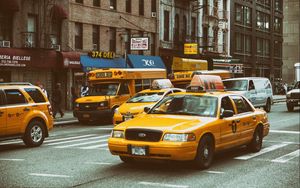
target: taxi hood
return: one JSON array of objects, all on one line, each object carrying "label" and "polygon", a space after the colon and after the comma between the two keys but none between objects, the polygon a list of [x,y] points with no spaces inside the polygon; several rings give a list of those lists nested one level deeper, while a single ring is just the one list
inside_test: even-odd
[{"label": "taxi hood", "polygon": [[208,117],[192,116],[180,115],[148,114],[144,114],[133,119],[122,123],[117,126],[116,125],[116,129],[127,129],[134,128],[147,129],[151,129],[165,131],[175,131],[182,132],[180,131],[188,132],[193,130],[197,127],[201,126],[216,120],[216,118]]},{"label": "taxi hood", "polygon": [[151,108],[155,103],[156,105],[155,101],[154,103],[123,103],[119,108],[119,112],[122,114],[129,112],[132,114],[136,114],[141,113],[144,111],[144,107],[149,107]]},{"label": "taxi hood", "polygon": [[114,98],[114,96],[85,96],[87,97],[82,97],[77,99],[76,102],[77,103],[89,103],[98,102],[107,101],[112,98]]}]

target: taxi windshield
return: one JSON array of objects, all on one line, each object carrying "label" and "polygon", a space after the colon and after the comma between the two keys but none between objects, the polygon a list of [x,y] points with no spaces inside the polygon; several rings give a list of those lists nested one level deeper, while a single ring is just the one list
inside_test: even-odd
[{"label": "taxi windshield", "polygon": [[90,89],[89,96],[104,96],[102,95],[115,96],[117,94],[118,86],[119,88],[119,83],[100,83],[102,84],[95,85]]},{"label": "taxi windshield", "polygon": [[143,103],[152,102],[156,102],[161,99],[164,93],[165,92],[149,92],[145,93],[139,93],[137,94],[133,97],[126,102],[128,103]]},{"label": "taxi windshield", "polygon": [[245,91],[247,90],[248,82],[247,80],[225,80],[227,81],[223,81],[224,85],[225,86],[227,90],[234,91]]},{"label": "taxi windshield", "polygon": [[192,115],[199,116],[212,117],[216,117],[217,111],[218,98],[216,97],[210,96],[206,96],[184,95],[177,95],[175,96],[169,96],[165,98],[156,105],[153,108],[149,113],[152,114],[165,114],[186,115]]}]

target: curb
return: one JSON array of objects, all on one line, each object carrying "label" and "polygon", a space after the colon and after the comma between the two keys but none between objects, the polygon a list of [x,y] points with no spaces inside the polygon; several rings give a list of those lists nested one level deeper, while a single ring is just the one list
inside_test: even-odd
[{"label": "curb", "polygon": [[77,123],[80,121],[76,120],[67,120],[65,121],[60,121],[54,122],[54,126],[62,125],[71,124]]}]

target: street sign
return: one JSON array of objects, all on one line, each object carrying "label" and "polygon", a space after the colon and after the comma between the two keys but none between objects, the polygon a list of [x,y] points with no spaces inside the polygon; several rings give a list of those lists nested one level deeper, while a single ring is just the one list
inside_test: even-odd
[{"label": "street sign", "polygon": [[149,50],[149,38],[147,37],[132,37],[130,41],[130,49],[133,50]]},{"label": "street sign", "polygon": [[198,53],[198,44],[196,43],[185,43],[184,46],[184,54],[187,55],[197,55]]}]

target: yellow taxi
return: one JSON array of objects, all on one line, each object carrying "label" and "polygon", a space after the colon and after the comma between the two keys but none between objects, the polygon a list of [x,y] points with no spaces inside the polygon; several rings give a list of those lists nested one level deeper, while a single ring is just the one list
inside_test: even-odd
[{"label": "yellow taxi", "polygon": [[24,143],[28,146],[34,147],[39,146],[43,143],[44,139],[49,136],[49,131],[53,128],[53,124],[52,111],[51,106],[47,98],[43,93],[39,87],[31,85],[30,83],[1,83],[0,86],[0,140],[3,140],[19,138],[23,139]]},{"label": "yellow taxi", "polygon": [[172,88],[173,86],[170,80],[168,79],[157,79],[152,82],[151,89],[147,89],[140,92],[135,95],[126,102],[122,104],[119,108],[116,109],[113,118],[113,124],[116,124],[115,125],[133,118],[139,114],[144,112],[144,108],[147,107],[151,107],[164,97],[173,93],[185,91],[182,89],[176,88]]},{"label": "yellow taxi", "polygon": [[213,160],[214,153],[226,149],[238,146],[245,145],[253,152],[257,152],[261,150],[263,137],[267,135],[269,131],[269,124],[267,114],[264,110],[256,109],[247,99],[241,95],[215,90],[215,82],[204,81],[210,89],[210,91],[204,91],[208,88],[201,85],[197,85],[200,75],[196,75],[193,79],[192,83],[186,92],[181,92],[169,95],[160,101],[150,109],[146,108],[146,112],[131,120],[122,123],[114,127],[111,136],[108,141],[109,150],[114,155],[119,155],[120,159],[125,162],[130,162],[137,158],[158,159],[162,159],[186,161],[192,160],[199,169],[209,168]]}]

